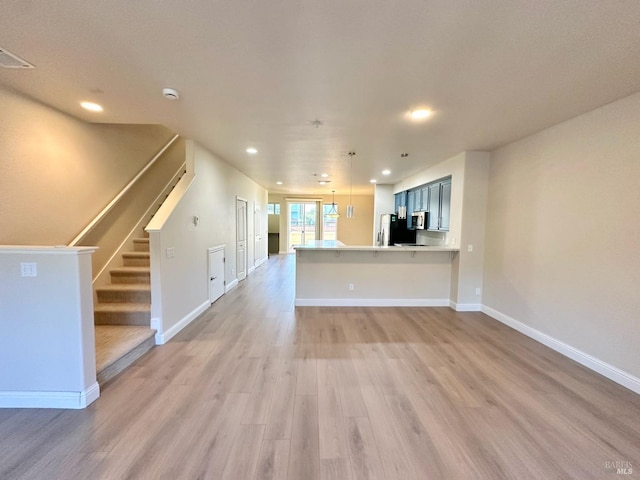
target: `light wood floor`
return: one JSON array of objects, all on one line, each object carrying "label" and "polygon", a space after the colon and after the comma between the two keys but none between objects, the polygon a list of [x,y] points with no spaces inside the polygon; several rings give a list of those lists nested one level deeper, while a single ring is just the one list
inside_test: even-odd
[{"label": "light wood floor", "polygon": [[103,389],[101,398],[83,411],[0,410],[0,479],[10,479],[317,479],[590,479],[617,478],[610,462],[629,462],[636,478],[640,472],[640,397],[479,313],[458,313],[446,308],[293,308],[293,256],[275,256],[166,345],[155,349]]}]

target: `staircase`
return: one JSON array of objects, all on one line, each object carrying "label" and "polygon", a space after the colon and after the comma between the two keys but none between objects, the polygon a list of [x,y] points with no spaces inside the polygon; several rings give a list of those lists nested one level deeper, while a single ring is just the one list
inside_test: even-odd
[{"label": "staircase", "polygon": [[149,238],[138,238],[133,240],[133,252],[122,253],[123,266],[110,270],[111,284],[96,289],[97,302],[94,306],[94,317],[96,341],[97,378],[100,385],[109,381],[152,348],[155,344],[154,336],[155,331],[150,328],[151,307]]}]

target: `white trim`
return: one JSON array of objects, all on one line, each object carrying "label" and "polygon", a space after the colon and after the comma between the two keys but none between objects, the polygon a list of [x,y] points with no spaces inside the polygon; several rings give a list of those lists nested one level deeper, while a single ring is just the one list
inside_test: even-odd
[{"label": "white trim", "polygon": [[293,253],[295,252],[279,251],[278,254],[280,255],[284,255],[292,253]]},{"label": "white trim", "polygon": [[255,265],[254,265],[250,267],[249,268],[247,272],[247,276],[252,274],[255,270]]},{"label": "white trim", "polygon": [[486,305],[482,305],[482,312],[508,326],[533,339],[592,370],[617,383],[639,394],[640,394],[640,379],[622,370],[588,354],[533,328]]},{"label": "white trim", "polygon": [[140,217],[138,221],[118,247],[113,253],[98,273],[94,275],[92,282],[95,286],[99,278],[104,274],[105,270],[113,268],[114,259],[120,256],[125,248],[131,245],[135,235],[143,229],[143,224],[149,216],[152,209],[156,207],[160,201],[172,187],[172,185],[182,172],[186,170],[186,163],[183,163],[178,171],[174,174],[170,180],[161,191],[159,195],[153,200],[145,212]]},{"label": "white trim", "polygon": [[[156,334],[156,345],[162,345],[166,343],[208,308],[211,304],[208,299],[206,301],[184,317],[170,328],[163,332],[158,331]],[[155,319],[152,320],[152,328],[155,322],[157,326],[158,321]]]},{"label": "white trim", "polygon": [[444,307],[449,306],[449,299],[388,299],[348,298],[334,299],[328,298],[295,298],[295,306],[338,306],[377,307]]},{"label": "white trim", "polygon": [[120,200],[144,174],[180,136],[176,133],[169,141],[136,175],[111,201],[69,244],[69,246],[74,246],[88,234],[102,219],[106,214],[110,212],[113,208]]},{"label": "white trim", "polygon": [[455,311],[464,312],[481,311],[482,305],[480,304],[459,304],[451,300],[449,303],[450,308],[454,309]]},{"label": "white trim", "polygon": [[211,247],[210,246],[207,250],[208,253],[212,253],[220,250],[224,250],[226,245],[225,244],[221,244]]},{"label": "white trim", "polygon": [[161,345],[162,335],[163,330],[161,318],[153,317],[150,321],[150,327],[151,329],[156,331],[155,336],[155,344],[157,345]]},{"label": "white trim", "polygon": [[225,286],[225,293],[227,293],[232,289],[238,285],[238,281],[239,280],[235,279]]},{"label": "white trim", "polygon": [[81,409],[85,408],[98,398],[100,394],[100,389],[97,381],[87,389],[79,392],[35,391],[0,391],[0,408],[45,408],[68,409]]}]

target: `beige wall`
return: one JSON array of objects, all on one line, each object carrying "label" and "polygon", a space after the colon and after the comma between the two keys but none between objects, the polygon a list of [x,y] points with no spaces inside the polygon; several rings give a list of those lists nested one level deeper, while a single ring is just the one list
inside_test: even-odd
[{"label": "beige wall", "polygon": [[[371,233],[373,230],[374,200],[374,196],[353,196],[352,201],[355,208],[355,214],[353,218],[347,218],[346,213],[346,209],[350,199],[348,195],[336,195],[335,199],[340,215],[338,222],[338,240],[347,245],[372,245]],[[287,248],[287,241],[286,234],[287,230],[286,201],[287,198],[305,198],[322,199],[324,204],[330,204],[332,201],[332,195],[312,195],[308,196],[288,194],[287,195],[275,194],[269,194],[269,203],[281,203],[280,228],[280,252],[286,252]]]},{"label": "beige wall", "polygon": [[640,92],[499,149],[492,153],[490,170],[483,303],[497,312],[624,371],[640,378],[640,256],[637,251],[640,242]]},{"label": "beige wall", "polygon": [[86,123],[32,100],[0,87],[0,113],[2,120],[0,131],[0,244],[47,245],[68,244],[90,221],[154,155],[172,137],[172,132],[162,126],[100,125]]}]

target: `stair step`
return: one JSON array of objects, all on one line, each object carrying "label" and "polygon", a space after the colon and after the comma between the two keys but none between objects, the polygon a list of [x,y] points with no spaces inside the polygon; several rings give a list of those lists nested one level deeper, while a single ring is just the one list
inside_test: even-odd
[{"label": "stair step", "polygon": [[129,303],[99,303],[94,306],[94,321],[95,325],[110,325],[133,326],[150,326],[151,313],[149,304]]},{"label": "stair step", "polygon": [[95,331],[97,380],[101,386],[113,378],[154,347],[155,343],[155,331],[147,327],[119,326],[96,326]]},{"label": "stair step", "polygon": [[110,271],[111,277],[111,281],[113,284],[134,283],[150,283],[150,267],[138,267],[129,266],[125,267],[114,268]]},{"label": "stair step", "polygon": [[133,241],[134,251],[144,251],[148,252],[149,250],[149,238],[134,238]]},{"label": "stair step", "polygon": [[101,287],[96,289],[97,298],[99,303],[131,303],[150,304],[151,300],[150,288],[150,284],[134,283],[128,284],[124,283],[122,284],[114,284]]},{"label": "stair step", "polygon": [[124,262],[124,266],[150,266],[150,253],[147,251],[136,251],[132,252],[128,252],[121,254]]}]

